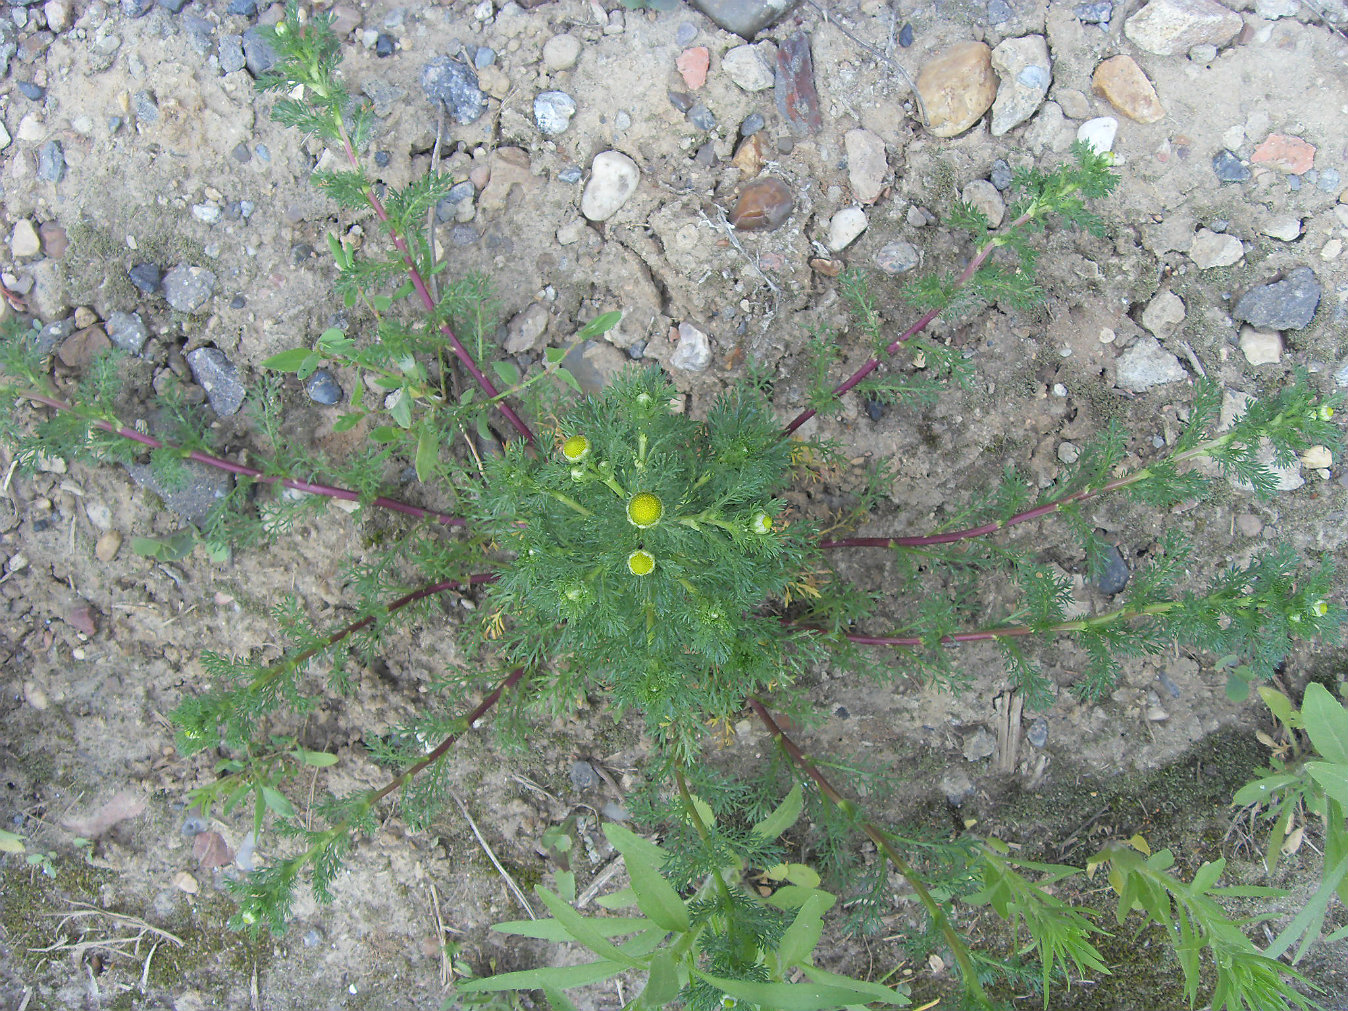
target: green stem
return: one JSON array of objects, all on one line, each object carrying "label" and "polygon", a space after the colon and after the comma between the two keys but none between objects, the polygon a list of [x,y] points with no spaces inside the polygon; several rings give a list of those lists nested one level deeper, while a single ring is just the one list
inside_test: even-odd
[{"label": "green stem", "polygon": [[[912,867],[898,852],[883,832],[871,821],[861,820],[860,827],[890,861],[912,888],[949,947],[960,969],[968,996],[984,1007],[992,1006],[978,979],[977,971],[967,945],[951,923],[942,906],[935,899]],[[844,797],[783,731],[760,700],[750,695],[746,700],[774,739],[803,773],[816,783],[822,794],[847,815],[860,817],[860,810],[853,802]]]}]

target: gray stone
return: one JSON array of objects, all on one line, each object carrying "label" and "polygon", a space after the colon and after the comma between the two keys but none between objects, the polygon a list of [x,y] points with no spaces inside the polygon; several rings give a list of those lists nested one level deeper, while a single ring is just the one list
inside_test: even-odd
[{"label": "gray stone", "polygon": [[862,204],[873,204],[881,193],[888,170],[884,141],[871,131],[863,129],[848,130],[845,136],[845,149],[847,154],[849,179],[853,195]]},{"label": "gray stone", "polygon": [[962,741],[962,753],[967,761],[973,762],[992,757],[996,753],[997,747],[996,739],[986,728],[980,727]]},{"label": "gray stone", "polygon": [[1095,584],[1100,593],[1110,596],[1116,595],[1126,587],[1130,577],[1130,571],[1119,549],[1113,543],[1106,546],[1103,570],[1097,578]]},{"label": "gray stone", "polygon": [[684,322],[678,325],[679,342],[669,361],[671,367],[690,372],[702,372],[711,364],[712,353],[707,335],[690,323]]},{"label": "gray stone", "polygon": [[135,19],[145,16],[154,7],[154,0],[121,0],[120,5],[121,11],[126,17]]},{"label": "gray stone", "polygon": [[139,355],[149,336],[147,327],[138,313],[129,313],[112,311],[105,324],[105,329],[110,340],[118,348],[130,354]]},{"label": "gray stone", "polygon": [[560,34],[549,39],[544,45],[542,55],[545,69],[553,73],[568,70],[575,66],[582,50],[582,44],[576,37],[568,34]]},{"label": "gray stone", "polygon": [[540,303],[534,302],[514,317],[508,325],[504,350],[511,355],[533,350],[539,346],[545,337],[550,320],[547,308]]},{"label": "gray stone", "polygon": [[1003,159],[998,159],[993,162],[990,172],[989,179],[998,191],[1004,192],[1010,188],[1013,182],[1014,174],[1008,163]]},{"label": "gray stone", "polygon": [[992,50],[992,65],[1000,80],[992,110],[991,132],[995,136],[1000,136],[1029,119],[1043,102],[1051,82],[1051,63],[1045,38],[1036,34],[1021,38],[1005,39]]},{"label": "gray stone", "polygon": [[485,112],[487,106],[486,99],[479,86],[476,73],[463,62],[438,55],[423,65],[421,76],[421,86],[432,102],[443,102],[452,117],[461,124],[472,124]]},{"label": "gray stone", "polygon": [[947,771],[942,777],[939,783],[940,789],[949,804],[958,807],[974,792],[974,785],[968,774],[963,769],[955,768]]},{"label": "gray stone", "polygon": [[1107,24],[1112,16],[1113,4],[1108,0],[1096,0],[1096,2],[1079,3],[1074,10],[1075,16],[1081,22],[1089,24]]},{"label": "gray stone", "polygon": [[46,354],[54,350],[60,343],[73,334],[76,328],[76,322],[73,316],[44,325],[35,339],[35,346],[41,353]]},{"label": "gray stone", "polygon": [[1154,337],[1142,336],[1120,356],[1116,364],[1116,384],[1119,388],[1133,392],[1142,392],[1154,387],[1180,381],[1187,378],[1187,374],[1175,356],[1164,349]]},{"label": "gray stone", "polygon": [[1143,312],[1142,319],[1143,326],[1157,336],[1166,336],[1173,332],[1185,318],[1186,310],[1183,301],[1171,291],[1163,290],[1156,294]]},{"label": "gray stone", "polygon": [[1284,280],[1259,286],[1243,295],[1237,302],[1231,314],[1237,320],[1249,323],[1256,328],[1282,331],[1303,328],[1310,324],[1321,298],[1322,288],[1313,271],[1305,266],[1294,269]]},{"label": "gray stone", "polygon": [[233,483],[232,474],[197,463],[186,463],[187,482],[183,484],[172,486],[162,483],[155,469],[149,463],[133,463],[126,466],[128,473],[137,484],[153,492],[175,513],[189,522],[200,524],[207,518],[211,511],[231,490]]},{"label": "gray stone", "polygon": [[589,395],[597,395],[625,368],[629,360],[626,354],[611,344],[601,341],[588,341],[572,349],[563,360],[563,364],[578,382],[583,392]]},{"label": "gray stone", "polygon": [[568,773],[572,786],[577,790],[587,790],[599,784],[600,778],[591,764],[586,761],[574,761],[571,766]]},{"label": "gray stone", "polygon": [[371,99],[375,115],[381,118],[389,116],[393,111],[407,96],[406,91],[379,78],[368,78],[362,84],[362,92]]},{"label": "gray stone", "polygon": [[1208,229],[1199,229],[1192,240],[1189,251],[1189,256],[1200,270],[1231,266],[1238,262],[1244,256],[1244,246],[1237,237],[1227,234],[1219,234]]},{"label": "gray stone", "polygon": [[242,44],[242,35],[228,34],[221,37],[218,44],[218,58],[222,72],[228,74],[243,70],[246,65],[246,61]]},{"label": "gray stone", "polygon": [[39,178],[54,183],[59,183],[65,175],[66,167],[62,145],[59,141],[52,139],[43,144],[39,150],[38,166],[37,173]]},{"label": "gray stone", "polygon": [[194,265],[178,264],[162,280],[163,295],[171,308],[181,312],[194,313],[203,306],[213,293],[215,284],[215,275],[208,269]]},{"label": "gray stone", "polygon": [[221,416],[229,416],[237,412],[245,397],[246,391],[240,379],[237,367],[217,347],[197,348],[185,356],[196,381],[203,389],[212,408]]},{"label": "gray stone", "polygon": [[305,391],[311,401],[324,406],[332,406],[340,402],[343,396],[343,390],[329,370],[321,368],[314,371],[305,381],[304,385]]},{"label": "gray stone", "polygon": [[251,27],[242,34],[242,45],[247,70],[255,78],[269,70],[275,65],[278,57],[276,51],[258,27]]},{"label": "gray stone", "polygon": [[1049,730],[1048,723],[1045,717],[1039,716],[1034,719],[1026,731],[1026,740],[1036,748],[1043,748],[1047,742]]},{"label": "gray stone", "polygon": [[715,116],[704,103],[698,102],[689,108],[684,118],[697,129],[709,133],[716,129],[717,122]]},{"label": "gray stone", "polygon": [[981,211],[987,220],[989,227],[995,229],[1001,224],[1005,214],[1005,204],[998,190],[990,181],[976,178],[966,185],[961,194],[962,201],[973,206],[976,210]]},{"label": "gray stone", "polygon": [[917,247],[907,241],[894,241],[885,244],[875,255],[874,261],[878,269],[887,274],[894,276],[913,270],[921,264],[921,254]]},{"label": "gray stone", "polygon": [[8,74],[11,62],[17,51],[18,45],[18,30],[10,17],[0,18],[0,79]]},{"label": "gray stone", "polygon": [[1163,56],[1175,56],[1185,54],[1194,46],[1205,43],[1220,47],[1231,41],[1244,25],[1240,16],[1213,0],[1152,0],[1125,22],[1125,33],[1132,42],[1151,53]]},{"label": "gray stone", "polygon": [[132,109],[138,123],[143,124],[151,124],[157,121],[159,117],[159,109],[154,93],[143,89],[137,91],[132,97]]},{"label": "gray stone", "polygon": [[575,101],[567,93],[560,91],[546,91],[534,97],[533,110],[536,123],[541,133],[546,137],[553,137],[561,134],[568,128],[577,108]]},{"label": "gray stone", "polygon": [[778,20],[799,5],[802,0],[692,0],[692,6],[703,13],[723,29],[751,41],[759,31]]},{"label": "gray stone", "polygon": [[834,252],[841,251],[858,238],[868,227],[869,221],[863,209],[855,205],[841,209],[834,214],[830,220],[827,239],[827,247]]},{"label": "gray stone", "polygon": [[1250,179],[1252,174],[1250,169],[1236,156],[1229,150],[1222,149],[1213,157],[1212,166],[1214,172],[1220,181],[1241,183]]},{"label": "gray stone", "polygon": [[721,60],[721,68],[740,89],[752,93],[764,91],[773,88],[775,73],[774,66],[775,62],[768,50],[768,44],[761,43],[756,45],[743,45],[735,47],[726,52]]}]

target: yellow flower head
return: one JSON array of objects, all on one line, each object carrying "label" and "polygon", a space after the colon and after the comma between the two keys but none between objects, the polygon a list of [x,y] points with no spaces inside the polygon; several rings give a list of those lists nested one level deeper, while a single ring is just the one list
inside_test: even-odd
[{"label": "yellow flower head", "polygon": [[583,460],[589,455],[591,447],[589,440],[583,435],[572,435],[563,442],[561,449],[562,454],[568,462],[577,463]]},{"label": "yellow flower head", "polygon": [[639,549],[630,553],[627,559],[627,568],[632,575],[643,576],[649,575],[655,569],[655,557],[643,549]]},{"label": "yellow flower head", "polygon": [[630,522],[634,525],[643,529],[651,527],[658,523],[663,513],[663,506],[661,501],[656,495],[649,493],[640,493],[632,498],[627,505],[627,515]]}]

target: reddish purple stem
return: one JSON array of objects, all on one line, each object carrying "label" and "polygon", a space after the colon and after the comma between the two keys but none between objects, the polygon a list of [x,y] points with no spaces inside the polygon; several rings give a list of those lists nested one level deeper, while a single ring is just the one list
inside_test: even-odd
[{"label": "reddish purple stem", "polygon": [[[303,492],[346,501],[360,501],[360,493],[345,488],[302,481],[292,478],[266,474],[255,468],[196,450],[184,453],[185,459],[248,478],[264,484],[276,484]],[[381,496],[373,500],[372,505],[418,518],[428,518],[447,526],[462,527],[468,525],[465,519]],[[90,419],[89,424],[96,428],[140,443],[152,449],[166,448],[166,444],[160,440],[131,428],[96,419]],[[28,399],[61,411],[74,411],[73,405],[34,391],[25,391],[21,395]]]},{"label": "reddish purple stem", "polygon": [[[379,198],[371,189],[366,189],[365,197],[379,220],[387,227],[394,246],[402,256],[414,288],[427,311],[433,313],[436,308],[436,303],[416,265],[405,238],[390,225],[387,212]],[[447,338],[455,355],[481,388],[489,397],[496,398],[501,394],[482,371],[448,324],[441,324],[440,333]],[[535,444],[535,438],[530,428],[503,398],[495,401],[498,408],[520,435],[531,445]],[[343,138],[345,152],[351,164],[358,165],[358,161],[348,140]]]}]

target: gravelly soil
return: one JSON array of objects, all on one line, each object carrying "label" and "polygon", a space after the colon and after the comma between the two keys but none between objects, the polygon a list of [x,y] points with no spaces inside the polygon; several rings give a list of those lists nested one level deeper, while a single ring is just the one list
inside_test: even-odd
[{"label": "gravelly soil", "polygon": [[[978,382],[925,409],[892,409],[877,418],[850,398],[806,433],[838,440],[856,460],[887,458],[897,475],[890,501],[861,532],[921,531],[1012,462],[1043,483],[1059,472],[1063,443],[1079,445],[1111,418],[1127,424],[1138,460],[1175,436],[1198,369],[1233,391],[1271,390],[1301,366],[1329,390],[1340,367],[1348,292],[1339,173],[1347,176],[1345,38],[1306,8],[1281,19],[1244,11],[1245,32],[1216,55],[1153,56],[1127,40],[1122,9],[1106,28],[1081,23],[1069,5],[1018,4],[996,25],[981,4],[838,6],[830,16],[913,73],[951,42],[1045,35],[1054,64],[1049,101],[1028,124],[995,138],[984,123],[951,140],[925,131],[904,80],[809,7],[761,37],[810,32],[824,127],[798,136],[765,92],[744,92],[720,66],[736,39],[688,8],[655,15],[566,0],[530,9],[465,5],[360,9],[347,48],[347,78],[376,104],[382,180],[399,186],[429,169],[438,123],[417,82],[427,58],[491,47],[496,59],[479,73],[488,113],[470,126],[446,125],[440,166],[479,185],[473,202],[437,232],[452,273],[490,274],[506,321],[540,304],[550,320],[544,341],[561,347],[581,322],[613,307],[627,310],[621,330],[583,352],[596,380],[635,356],[665,364],[676,350],[670,327],[691,322],[709,335],[713,359],[703,371],[670,370],[696,413],[753,361],[775,374],[774,400],[785,419],[804,398],[810,330],[832,325],[853,365],[869,352],[847,321],[835,279],[809,263],[834,258],[871,272],[885,324],[899,330],[913,318],[874,261],[889,242],[911,242],[929,270],[959,267],[968,249],[933,221],[999,158],[1017,166],[1057,164],[1084,119],[1113,113],[1090,86],[1098,62],[1123,51],[1139,61],[1167,112],[1152,125],[1118,117],[1119,190],[1100,205],[1107,236],[1051,230],[1039,268],[1047,301],[1032,313],[988,309],[934,328],[974,357]],[[342,558],[369,543],[354,518],[332,509],[275,547],[215,565],[201,553],[163,564],[122,549],[100,561],[99,538],[170,535],[184,522],[119,470],[74,468],[7,480],[0,503],[3,822],[53,854],[54,879],[6,856],[0,906],[0,992],[7,1007],[437,1007],[446,983],[439,941],[454,939],[478,971],[535,965],[550,953],[487,934],[486,926],[521,912],[456,811],[429,833],[410,834],[395,815],[353,857],[329,909],[302,899],[284,939],[252,943],[224,931],[223,871],[201,868],[183,831],[185,793],[211,776],[210,762],[178,758],[165,714],[203,682],[200,648],[240,652],[278,641],[269,605],[292,592],[323,627],[343,616]],[[258,363],[338,322],[359,330],[369,319],[337,311],[324,235],[371,222],[342,217],[307,182],[322,150],[274,124],[246,69],[222,74],[220,41],[255,22],[198,4],[131,20],[114,7],[75,2],[66,28],[52,5],[29,7],[0,103],[10,142],[1,154],[7,235],[24,219],[65,229],[65,255],[9,257],[7,270],[42,323],[139,311],[151,331],[130,403],[143,404],[156,375],[199,346],[221,348],[253,384]],[[825,671],[815,691],[824,721],[802,737],[812,747],[893,773],[878,813],[898,819],[950,811],[1033,847],[1054,839],[1084,845],[1141,830],[1195,861],[1231,850],[1217,786],[1177,811],[1171,767],[1224,788],[1261,762],[1256,705],[1230,703],[1212,657],[1181,652],[1128,662],[1111,698],[1087,705],[1063,693],[1036,748],[1017,724],[997,743],[1006,683],[993,650],[968,652],[975,685],[959,697],[901,680],[884,686]],[[548,872],[537,845],[546,826],[624,798],[646,755],[636,724],[585,710],[543,728],[529,752],[499,750],[488,734],[466,740],[448,759],[468,809],[505,865],[527,884]],[[1158,516],[1108,501],[1091,514],[1134,566],[1168,527],[1193,537],[1195,582],[1273,542],[1341,555],[1347,530],[1338,462],[1268,504],[1225,486],[1208,501]],[[414,633],[397,638],[349,698],[321,707],[302,729],[305,743],[341,756],[324,786],[338,793],[382,781],[359,741],[410,716],[435,676],[461,660],[450,633],[466,612],[449,605]],[[1283,335],[1276,362],[1251,364],[1229,313],[1238,295],[1308,265],[1323,292],[1312,323]],[[781,230],[733,235],[721,223],[743,179],[729,164],[741,120],[755,111],[766,119],[768,170],[791,186],[797,207]],[[141,982],[151,937],[133,954],[45,952],[71,899],[144,919],[185,941],[160,943]],[[885,143],[888,167],[865,234],[840,252],[825,248],[831,215],[854,202],[844,134],[862,127]],[[1180,297],[1185,315],[1155,334],[1185,378],[1134,393],[1117,388],[1119,358],[1151,335],[1144,313],[1166,291]],[[605,224],[585,222],[578,201],[594,155],[611,147],[631,155],[643,174],[635,195]],[[137,290],[126,271],[137,262],[209,266],[214,295],[193,315]],[[1310,174],[1257,165],[1246,183],[1220,183],[1211,160],[1225,147],[1245,162],[1270,133],[1299,137],[1317,148]],[[719,123],[709,138],[670,104],[687,24],[713,57],[698,97]],[[1061,1007],[1181,1006],[1160,975],[1075,989]],[[62,822],[127,790],[147,803],[82,851]],[[331,431],[337,410],[309,404],[295,388],[288,434],[339,453],[349,437]],[[832,945],[842,969],[882,973],[902,958],[891,941]],[[544,140],[533,120],[533,97],[563,89],[579,107],[566,132]],[[1052,525],[1017,535],[1071,574],[1083,563],[1066,530]],[[1200,227],[1243,241],[1237,263],[1200,269],[1192,242]],[[1302,649],[1286,666],[1289,686],[1342,670],[1341,651]],[[767,743],[745,722],[713,759],[735,764],[766,753]],[[1348,1007],[1338,947],[1311,962],[1334,1007]],[[799,506],[822,515],[857,480],[860,470],[799,494]],[[542,47],[563,32],[582,42],[574,68],[547,72]],[[578,793],[567,772],[581,756],[606,768],[613,781]],[[883,559],[855,557],[842,563],[865,586],[893,585]],[[1121,784],[1164,784],[1098,816],[1094,797]],[[1063,686],[1075,680],[1076,652],[1051,644],[1041,659]],[[56,138],[68,167],[59,184],[40,178],[42,148]],[[236,849],[251,819],[236,812],[212,826]],[[582,882],[609,858],[592,820]],[[1287,879],[1301,897],[1318,866],[1303,852]],[[918,993],[940,994],[947,977],[917,965]],[[103,919],[84,938],[126,936],[125,927]],[[234,449],[247,443],[244,423],[221,418]],[[584,994],[588,1007],[619,1007],[613,990]],[[377,57],[373,33],[397,38],[394,56]],[[915,30],[911,49],[892,44],[905,22]],[[40,102],[22,95],[19,81],[45,86]],[[1082,603],[1106,601],[1078,578]],[[915,915],[900,902],[895,929]]]}]

